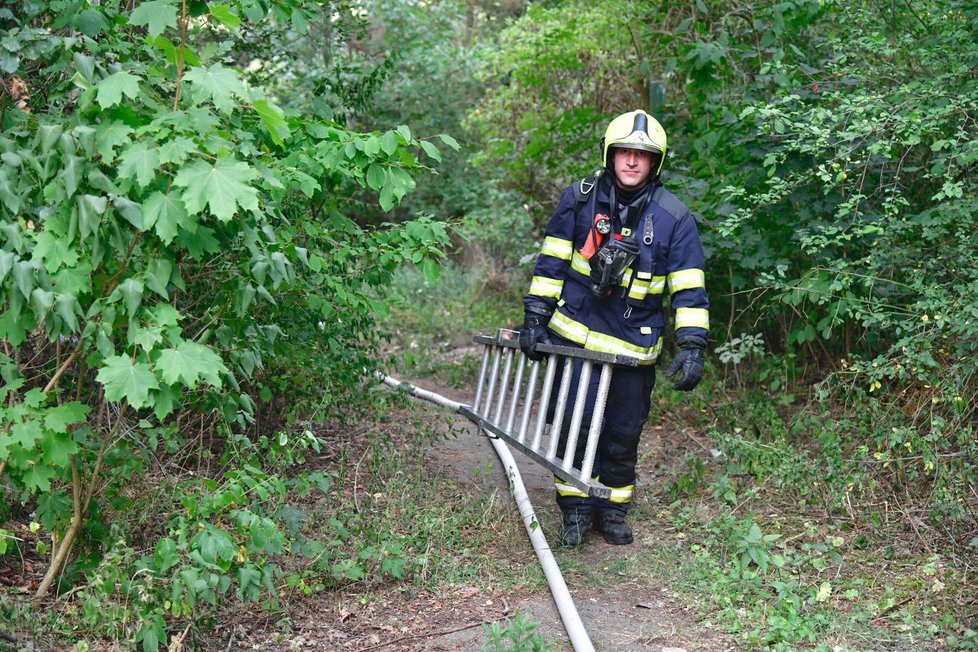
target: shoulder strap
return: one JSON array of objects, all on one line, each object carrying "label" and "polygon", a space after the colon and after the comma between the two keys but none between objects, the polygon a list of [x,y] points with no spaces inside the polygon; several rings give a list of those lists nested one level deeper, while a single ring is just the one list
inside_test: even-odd
[{"label": "shoulder strap", "polygon": [[596,186],[601,176],[602,172],[600,169],[595,175],[584,178],[578,184],[574,186],[574,192],[576,201],[580,204],[586,201],[588,196]]},{"label": "shoulder strap", "polygon": [[688,208],[672,193],[660,185],[656,190],[652,200],[656,204],[675,219],[680,221],[688,212]]}]

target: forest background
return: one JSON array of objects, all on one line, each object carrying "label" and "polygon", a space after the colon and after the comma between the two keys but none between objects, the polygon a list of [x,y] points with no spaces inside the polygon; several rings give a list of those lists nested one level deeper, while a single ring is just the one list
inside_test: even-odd
[{"label": "forest background", "polygon": [[[0,3],[0,418],[1,556],[17,580],[1,601],[7,628],[42,641],[119,640],[153,651],[181,632],[204,641],[225,607],[239,601],[287,614],[289,598],[372,582],[449,582],[448,575],[427,575],[431,542],[387,513],[373,521],[348,501],[353,464],[337,432],[381,416],[394,398],[366,388],[381,367],[455,383],[471,382],[473,360],[449,363],[439,354],[465,346],[471,334],[516,324],[541,233],[562,188],[594,171],[603,127],[616,113],[643,107],[658,117],[670,138],[664,180],[700,217],[713,319],[709,377],[689,399],[658,389],[656,409],[694,426],[725,454],[725,464],[676,459],[674,478],[658,495],[672,518],[697,534],[700,606],[746,645],[818,647],[834,631],[862,631],[886,615],[884,646],[914,641],[974,650],[975,597],[966,590],[976,555],[978,360],[978,54],[978,4],[964,0],[689,2],[269,0],[31,0]],[[886,587],[848,569],[875,563],[908,570]],[[329,496],[329,520],[311,519],[289,496]],[[378,475],[391,442],[371,440]],[[793,517],[772,518],[774,500],[798,508]]]}]

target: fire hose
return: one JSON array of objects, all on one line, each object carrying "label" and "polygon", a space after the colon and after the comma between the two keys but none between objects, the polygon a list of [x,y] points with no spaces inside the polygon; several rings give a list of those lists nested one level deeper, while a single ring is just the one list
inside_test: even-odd
[{"label": "fire hose", "polygon": [[[511,492],[523,519],[528,536],[547,579],[556,606],[575,652],[594,652],[593,644],[585,628],[554,556],[534,512],[516,463],[507,445],[501,439],[489,437],[489,440],[499,458],[506,476],[509,480]],[[458,412],[464,405],[433,392],[412,385],[379,373],[384,383],[418,397]]]}]

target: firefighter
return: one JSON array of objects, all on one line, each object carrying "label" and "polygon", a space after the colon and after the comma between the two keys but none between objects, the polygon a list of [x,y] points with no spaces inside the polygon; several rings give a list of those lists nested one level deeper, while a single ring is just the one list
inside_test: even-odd
[{"label": "firefighter", "polygon": [[[659,182],[668,143],[663,128],[653,117],[640,109],[620,115],[608,124],[601,146],[603,168],[599,173],[565,189],[547,228],[528,294],[524,297],[525,317],[520,336],[521,350],[532,360],[542,360],[537,344],[549,343],[635,357],[638,366],[617,366],[613,373],[594,468],[595,479],[611,489],[611,499],[593,498],[555,477],[558,504],[562,513],[561,545],[579,546],[592,526],[611,544],[631,544],[634,538],[626,517],[634,492],[639,437],[650,410],[655,371],[668,318],[662,302],[667,291],[674,314],[674,333],[679,352],[666,371],[677,390],[690,391],[702,380],[708,329],[708,302],[704,279],[704,256],[694,219],[689,209]],[[573,407],[581,363],[576,361],[568,405]],[[580,438],[574,464],[580,469],[586,438]],[[586,405],[582,433],[588,430],[593,405]],[[599,377],[593,374],[591,397]]]}]

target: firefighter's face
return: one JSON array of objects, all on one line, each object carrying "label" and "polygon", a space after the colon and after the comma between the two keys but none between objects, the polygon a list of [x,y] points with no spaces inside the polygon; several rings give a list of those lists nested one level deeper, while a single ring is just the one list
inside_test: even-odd
[{"label": "firefighter's face", "polygon": [[614,148],[614,168],[618,183],[623,189],[632,189],[641,187],[650,176],[654,154],[648,151],[622,148]]}]

